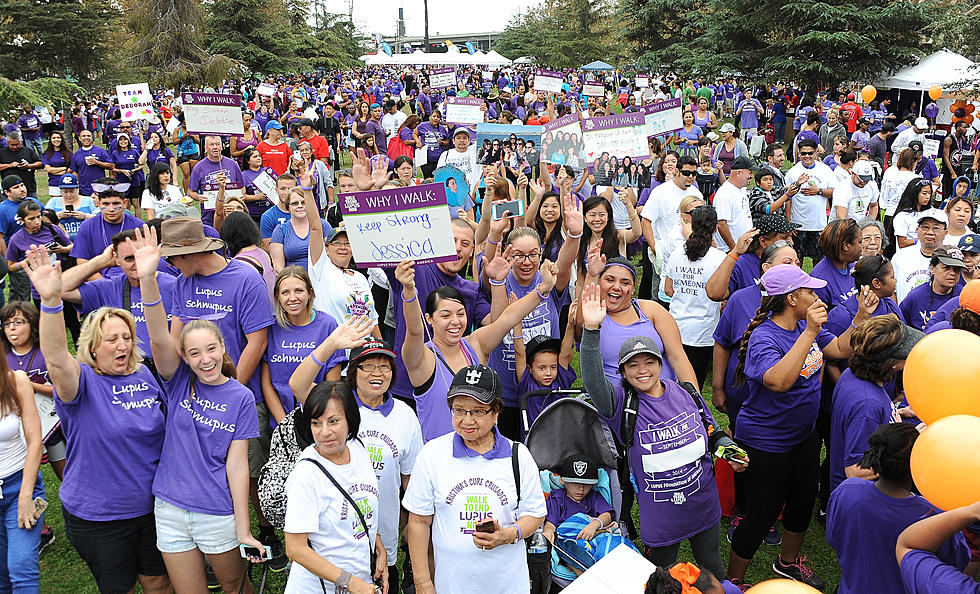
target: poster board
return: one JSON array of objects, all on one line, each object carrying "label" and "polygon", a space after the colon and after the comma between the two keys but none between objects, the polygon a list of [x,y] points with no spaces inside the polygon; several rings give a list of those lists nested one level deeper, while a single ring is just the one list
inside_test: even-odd
[{"label": "poster board", "polygon": [[236,94],[198,93],[182,93],[183,110],[187,129],[189,134],[209,134],[240,135],[244,132],[242,119],[241,96]]},{"label": "poster board", "polygon": [[533,90],[537,92],[558,93],[562,90],[563,76],[561,72],[539,69],[537,69],[534,75]]},{"label": "poster board", "polygon": [[637,75],[635,78],[635,86],[639,89],[649,87],[649,75]]},{"label": "poster board", "polygon": [[148,120],[154,114],[153,103],[153,97],[150,91],[147,83],[135,83],[137,84],[117,85],[116,87],[122,121]]},{"label": "poster board", "polygon": [[591,163],[604,153],[625,157],[646,158],[649,154],[644,113],[634,112],[587,119],[582,122],[583,136],[587,162]]},{"label": "poster board", "polygon": [[577,113],[573,113],[561,117],[544,125],[541,138],[541,161],[548,163],[569,164],[577,169],[587,166],[585,148],[583,140],[581,122]]},{"label": "poster board", "polygon": [[586,81],[583,86],[582,94],[588,97],[603,97],[605,93],[605,89],[603,83],[600,81]]},{"label": "poster board", "polygon": [[646,133],[648,137],[666,135],[683,128],[682,99],[677,98],[641,106],[638,110],[644,115],[645,121]]},{"label": "poster board", "polygon": [[446,119],[447,123],[459,125],[479,124],[483,122],[485,113],[481,108],[484,104],[484,100],[476,97],[454,97],[446,98]]},{"label": "poster board", "polygon": [[433,69],[429,71],[429,85],[431,89],[435,89],[456,88],[456,72],[454,67],[445,67]]},{"label": "poster board", "polygon": [[266,83],[262,83],[257,87],[256,94],[262,96],[271,97],[276,94],[276,86]]},{"label": "poster board", "polygon": [[[537,125],[516,125],[485,123],[479,123],[477,127],[476,143],[478,164],[494,164],[501,161],[490,158],[494,154],[492,148],[494,141],[499,141],[501,147],[508,146],[514,139],[518,143],[518,147],[511,147],[511,150],[520,151],[522,144],[526,155],[529,149],[540,150],[543,126]],[[507,150],[500,150],[500,157],[505,155]]]}]

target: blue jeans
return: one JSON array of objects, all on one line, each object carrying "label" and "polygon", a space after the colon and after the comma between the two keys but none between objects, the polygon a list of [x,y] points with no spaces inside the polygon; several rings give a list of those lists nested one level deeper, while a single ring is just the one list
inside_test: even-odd
[{"label": "blue jeans", "polygon": [[[39,561],[38,557],[43,519],[38,521],[31,530],[19,529],[17,516],[18,499],[22,481],[22,470],[14,474],[2,479],[2,497],[0,501],[0,516],[3,520],[0,524],[0,594],[14,593],[19,594],[39,594]],[[34,485],[33,498],[44,496],[44,486],[39,472]]]},{"label": "blue jeans", "polygon": [[35,151],[40,157],[44,151],[43,142],[43,138],[38,138],[31,140],[24,140],[24,144],[30,149]]}]

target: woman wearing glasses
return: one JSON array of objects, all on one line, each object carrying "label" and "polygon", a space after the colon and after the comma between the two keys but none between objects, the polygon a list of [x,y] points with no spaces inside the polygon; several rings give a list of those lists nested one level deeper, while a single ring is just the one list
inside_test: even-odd
[{"label": "woman wearing glasses", "polygon": [[304,192],[297,188],[292,188],[286,199],[289,214],[289,218],[277,226],[272,235],[270,246],[270,253],[274,267],[277,272],[288,266],[297,265],[307,269],[308,261],[309,245],[313,238],[312,232],[314,227],[321,227],[321,232],[330,225],[319,218],[318,211],[315,203],[311,205],[312,209],[308,208],[304,198]]},{"label": "woman wearing glasses", "polygon": [[888,242],[885,233],[884,225],[879,220],[868,218],[864,218],[858,222],[861,233],[862,258],[882,253]]}]

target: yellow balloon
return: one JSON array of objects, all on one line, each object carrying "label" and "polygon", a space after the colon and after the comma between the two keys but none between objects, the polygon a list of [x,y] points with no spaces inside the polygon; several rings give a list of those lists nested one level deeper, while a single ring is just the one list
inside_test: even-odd
[{"label": "yellow balloon", "polygon": [[861,89],[861,94],[863,99],[865,103],[869,103],[875,99],[877,91],[873,85],[867,85]]},{"label": "yellow balloon", "polygon": [[928,335],[913,348],[907,359],[903,375],[903,386],[911,408],[923,422],[932,423],[944,417],[957,414],[965,414],[980,417],[980,400],[975,392],[980,383],[980,365],[977,365],[976,353],[980,353],[980,336],[964,330],[946,329]]},{"label": "yellow balloon", "polygon": [[980,418],[968,415],[954,415],[943,418],[928,426],[916,441],[913,447],[910,464],[913,478],[922,495],[935,506],[947,511],[980,501],[980,458],[976,454],[980,445]]},{"label": "yellow balloon", "polygon": [[942,95],[942,89],[939,85],[934,85],[929,88],[928,94],[930,98],[935,101],[939,99]]},{"label": "yellow balloon", "polygon": [[811,594],[820,592],[814,588],[800,582],[786,579],[774,579],[757,584],[747,591],[756,594]]}]

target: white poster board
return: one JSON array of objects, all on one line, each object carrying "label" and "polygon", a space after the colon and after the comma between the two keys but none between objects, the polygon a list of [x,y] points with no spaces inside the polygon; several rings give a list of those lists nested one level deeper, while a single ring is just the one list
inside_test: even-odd
[{"label": "white poster board", "polygon": [[656,566],[639,553],[624,544],[621,544],[604,556],[562,591],[567,594],[643,594],[648,577],[655,571]]},{"label": "white poster board", "polygon": [[638,88],[645,88],[649,86],[649,76],[643,75],[637,75],[635,79],[635,86]]},{"label": "white poster board", "polygon": [[446,114],[445,118],[448,123],[465,125],[482,123],[484,121],[483,100],[475,97],[448,97],[446,100]]},{"label": "white poster board", "polygon": [[582,122],[583,137],[587,161],[590,165],[603,153],[620,157],[645,157],[649,155],[644,114],[636,112],[587,119]]},{"label": "white poster board", "polygon": [[267,83],[263,83],[258,86],[257,91],[256,91],[258,95],[264,96],[271,97],[275,95],[277,90],[275,86]]},{"label": "white poster board", "polygon": [[603,97],[605,92],[604,85],[599,81],[584,82],[583,88],[583,92],[582,94],[588,97]]},{"label": "white poster board", "polygon": [[549,93],[558,93],[562,90],[563,76],[561,72],[538,69],[535,72],[533,84],[533,90]]},{"label": "white poster board", "polygon": [[153,105],[153,98],[147,83],[135,83],[137,84],[119,85],[116,86],[122,121],[135,121],[141,119],[147,120],[154,114]]},{"label": "white poster board", "polygon": [[681,97],[669,100],[641,106],[639,110],[644,116],[647,136],[662,136],[683,128],[682,101]]},{"label": "white poster board", "polygon": [[277,186],[276,182],[267,171],[263,171],[253,180],[252,185],[254,186],[260,191],[266,194],[266,197],[272,201],[278,199]]},{"label": "white poster board", "polygon": [[242,117],[241,96],[236,94],[196,93],[182,93],[183,109],[187,131],[191,134],[208,134],[241,135],[244,131]]},{"label": "white poster board", "polygon": [[456,87],[456,72],[454,67],[446,67],[430,70],[429,75],[429,84],[430,88],[435,90]]}]

